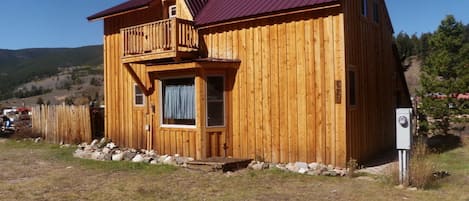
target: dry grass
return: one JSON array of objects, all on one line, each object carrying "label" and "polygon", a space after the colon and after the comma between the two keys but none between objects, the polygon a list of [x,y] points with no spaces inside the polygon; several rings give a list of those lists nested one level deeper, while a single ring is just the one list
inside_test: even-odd
[{"label": "dry grass", "polygon": [[[168,166],[158,166],[121,162],[101,162],[71,158],[72,149],[61,149],[54,145],[7,140],[0,142],[0,193],[0,200],[313,200],[444,200],[468,200],[469,194],[463,194],[469,191],[468,167],[467,163],[461,164],[462,159],[469,160],[469,148],[460,149],[455,153],[459,158],[456,162],[449,158],[445,158],[450,165],[460,169],[442,183],[441,187],[425,191],[410,191],[403,189],[397,189],[390,185],[371,180],[363,180],[359,177],[351,179],[347,177],[339,178],[321,177],[289,173],[278,170],[257,171],[245,170],[229,174],[202,172]],[[439,157],[434,160],[444,160]]]},{"label": "dry grass", "polygon": [[352,178],[356,176],[356,171],[358,167],[358,164],[356,159],[350,158],[348,162],[347,163],[347,176],[350,178]]},{"label": "dry grass", "polygon": [[[431,159],[430,153],[424,141],[419,139],[413,146],[411,153],[409,168],[409,176],[408,181],[404,181],[404,185],[407,186],[416,187],[420,189],[428,189],[428,188],[436,185],[436,180],[433,175],[434,172],[437,171],[436,165],[436,161]],[[394,185],[399,185],[399,163],[394,163],[386,169],[386,175],[385,182]]]},{"label": "dry grass", "polygon": [[425,189],[432,186],[436,181],[433,175],[433,173],[437,170],[435,161],[431,160],[429,156],[429,151],[424,141],[419,139],[413,147],[410,162],[410,171],[409,176],[410,174],[409,183],[410,185],[421,189]]}]

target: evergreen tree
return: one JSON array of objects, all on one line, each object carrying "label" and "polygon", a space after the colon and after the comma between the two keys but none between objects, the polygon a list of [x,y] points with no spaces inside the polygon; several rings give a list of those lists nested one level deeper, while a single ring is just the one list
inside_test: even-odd
[{"label": "evergreen tree", "polygon": [[[466,40],[465,35],[465,28],[461,22],[457,22],[453,16],[449,15],[443,20],[438,28],[429,39],[429,52],[424,62],[422,69],[422,75],[421,80],[422,88],[419,94],[422,98],[422,112],[435,121],[429,122],[430,128],[434,134],[447,134],[450,129],[450,123],[455,119],[451,119],[456,115],[465,113],[464,100],[458,100],[455,95],[466,92],[469,88],[469,77],[468,67],[469,45]],[[423,125],[427,125],[425,122]]]},{"label": "evergreen tree", "polygon": [[36,102],[36,104],[41,105],[45,104],[44,103],[44,100],[40,97],[39,97]]},{"label": "evergreen tree", "polygon": [[428,53],[430,48],[429,45],[429,41],[432,35],[431,33],[425,33],[421,35],[419,39],[420,41],[420,46],[418,52],[419,56],[421,56],[424,60]]},{"label": "evergreen tree", "polygon": [[410,38],[410,39],[412,43],[413,48],[412,49],[412,55],[409,56],[412,56],[419,55],[421,51],[422,47],[421,41],[420,40],[418,36],[414,33]]},{"label": "evergreen tree", "polygon": [[408,35],[408,34],[401,31],[396,37],[395,40],[397,47],[399,51],[399,56],[402,62],[403,61],[408,57],[411,56],[414,51],[414,45],[411,39]]}]

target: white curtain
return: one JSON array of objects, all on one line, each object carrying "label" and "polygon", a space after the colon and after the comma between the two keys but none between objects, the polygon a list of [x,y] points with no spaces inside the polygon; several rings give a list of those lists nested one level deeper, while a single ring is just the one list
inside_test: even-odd
[{"label": "white curtain", "polygon": [[195,102],[194,85],[165,85],[164,110],[164,119],[195,119]]}]

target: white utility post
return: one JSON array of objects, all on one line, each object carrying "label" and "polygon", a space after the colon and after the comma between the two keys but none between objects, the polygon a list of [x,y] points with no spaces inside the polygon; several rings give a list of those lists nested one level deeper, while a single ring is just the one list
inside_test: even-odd
[{"label": "white utility post", "polygon": [[409,166],[410,152],[412,144],[412,108],[397,108],[396,111],[396,147],[398,151],[399,161],[399,180],[400,184],[404,184],[404,183],[408,182],[409,174],[408,175],[409,170]]}]

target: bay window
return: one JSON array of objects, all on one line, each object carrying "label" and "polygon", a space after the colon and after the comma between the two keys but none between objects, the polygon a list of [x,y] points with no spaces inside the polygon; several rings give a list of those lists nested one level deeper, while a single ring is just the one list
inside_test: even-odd
[{"label": "bay window", "polygon": [[194,78],[178,78],[176,79],[166,79],[161,81],[162,103],[162,113],[163,125],[185,125],[194,126],[195,124],[196,113],[195,110],[195,89]]},{"label": "bay window", "polygon": [[207,76],[207,84],[206,88],[207,94],[207,126],[211,127],[216,126],[224,126],[225,121],[224,114],[224,76]]}]

